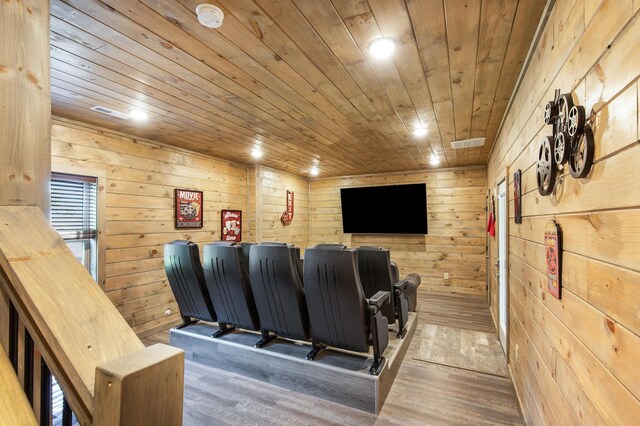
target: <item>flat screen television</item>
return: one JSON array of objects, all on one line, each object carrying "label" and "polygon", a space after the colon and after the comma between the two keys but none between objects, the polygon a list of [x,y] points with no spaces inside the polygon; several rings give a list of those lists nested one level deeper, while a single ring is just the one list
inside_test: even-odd
[{"label": "flat screen television", "polygon": [[428,234],[427,214],[426,183],[415,184],[346,188],[341,188],[341,199],[343,230],[344,233],[380,234]]}]

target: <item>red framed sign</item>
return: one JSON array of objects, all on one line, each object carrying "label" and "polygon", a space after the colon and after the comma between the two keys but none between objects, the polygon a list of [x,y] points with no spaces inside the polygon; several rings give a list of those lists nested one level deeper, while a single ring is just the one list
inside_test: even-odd
[{"label": "red framed sign", "polygon": [[242,239],[242,211],[238,210],[221,210],[221,231],[222,241],[236,242],[240,242]]},{"label": "red framed sign", "polygon": [[202,191],[198,191],[183,189],[175,189],[175,228],[203,228],[203,195]]},{"label": "red framed sign", "polygon": [[553,219],[546,224],[544,239],[545,245],[548,285],[549,292],[555,297],[559,299],[561,298],[561,292],[562,284],[561,280],[562,260],[562,237],[560,228]]},{"label": "red framed sign", "polygon": [[286,210],[282,213],[281,217],[281,221],[284,226],[288,226],[292,222],[294,214],[294,192],[287,190],[286,193]]}]

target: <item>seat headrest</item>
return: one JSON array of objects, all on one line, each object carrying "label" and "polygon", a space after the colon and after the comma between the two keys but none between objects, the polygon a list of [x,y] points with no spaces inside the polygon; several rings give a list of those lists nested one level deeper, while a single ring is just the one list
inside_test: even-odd
[{"label": "seat headrest", "polygon": [[348,250],[347,246],[343,244],[319,244],[314,247],[315,249],[324,250]]},{"label": "seat headrest", "polygon": [[238,244],[234,242],[222,241],[217,241],[209,244],[219,246],[234,246]]},{"label": "seat headrest", "polygon": [[374,251],[379,251],[386,250],[386,249],[382,247],[370,246],[361,246],[357,249],[359,250]]},{"label": "seat headrest", "polygon": [[264,246],[290,246],[286,243],[282,242],[262,242],[257,245]]},{"label": "seat headrest", "polygon": [[196,244],[191,241],[185,240],[176,240],[171,243],[171,244],[181,246],[185,246],[194,245]]}]

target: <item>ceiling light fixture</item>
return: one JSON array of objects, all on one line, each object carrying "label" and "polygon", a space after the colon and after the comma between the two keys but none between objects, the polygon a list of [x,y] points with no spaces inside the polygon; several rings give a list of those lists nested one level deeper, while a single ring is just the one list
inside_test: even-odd
[{"label": "ceiling light fixture", "polygon": [[313,166],[310,170],[310,174],[313,176],[317,176],[319,173],[319,169],[315,166]]},{"label": "ceiling light fixture", "polygon": [[199,22],[204,26],[210,28],[217,28],[221,27],[224,18],[224,14],[222,10],[218,7],[210,4],[201,4],[196,7],[196,12]]},{"label": "ceiling light fixture", "polygon": [[374,40],[370,43],[368,47],[369,51],[375,58],[380,59],[385,59],[390,57],[393,53],[395,49],[395,41],[391,38],[379,38]]},{"label": "ceiling light fixture", "polygon": [[412,132],[414,136],[420,138],[426,136],[428,132],[427,128],[422,126],[414,129]]},{"label": "ceiling light fixture", "polygon": [[252,150],[251,154],[253,158],[257,159],[261,158],[263,154],[260,149],[257,148]]},{"label": "ceiling light fixture", "polygon": [[439,164],[440,162],[438,158],[434,155],[433,155],[430,161],[430,164],[434,166],[440,165]]},{"label": "ceiling light fixture", "polygon": [[146,111],[138,109],[131,109],[127,112],[129,112],[129,118],[130,118],[137,121],[143,121],[147,119],[148,118],[148,114]]}]

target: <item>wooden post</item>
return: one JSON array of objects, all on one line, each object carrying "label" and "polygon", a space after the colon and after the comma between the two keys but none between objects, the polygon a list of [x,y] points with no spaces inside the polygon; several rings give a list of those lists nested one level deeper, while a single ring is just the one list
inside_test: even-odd
[{"label": "wooden post", "polygon": [[[0,104],[0,205],[38,205],[48,216],[49,206],[51,102],[50,97],[49,0],[3,1],[0,10]],[[7,328],[5,321],[9,307],[9,302],[5,291],[0,290],[0,344],[8,351]]]},{"label": "wooden post", "polygon": [[115,360],[97,367],[95,380],[94,413],[93,421],[96,426],[155,425],[181,425],[184,382],[184,351],[167,345],[157,344],[130,355]]},{"label": "wooden post", "polygon": [[5,0],[0,9],[0,99],[0,206],[15,205],[39,206],[48,216],[49,206],[49,185],[51,164],[50,144],[51,108],[50,85],[49,0]]}]

